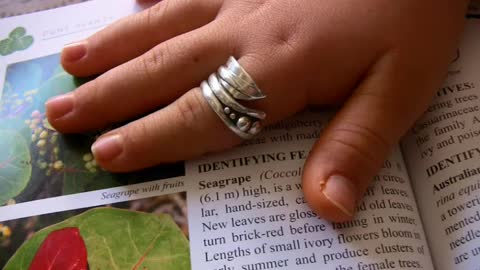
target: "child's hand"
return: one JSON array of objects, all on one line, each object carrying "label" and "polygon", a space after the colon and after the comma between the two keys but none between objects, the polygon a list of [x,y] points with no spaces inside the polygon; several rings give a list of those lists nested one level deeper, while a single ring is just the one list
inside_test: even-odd
[{"label": "child's hand", "polygon": [[326,219],[341,221],[352,218],[356,204],[393,146],[423,111],[443,79],[448,65],[453,56],[462,29],[467,0],[411,0],[395,1],[373,0],[305,0],[301,1],[271,0],[164,0],[151,8],[122,20],[81,42],[67,46],[62,53],[62,64],[67,71],[79,77],[107,72],[69,94],[49,101],[46,106],[50,123],[61,132],[77,132],[100,128],[115,122],[123,121],[151,113],[99,138],[93,148],[96,159],[105,168],[112,171],[131,171],[160,163],[193,158],[208,152],[226,149],[240,142],[239,138],[224,125],[206,102],[197,86],[225,62],[230,55],[235,55],[268,97],[251,105],[267,113],[266,125],[276,122],[310,105],[343,105],[312,150],[305,167],[303,181],[306,197],[313,209]]}]

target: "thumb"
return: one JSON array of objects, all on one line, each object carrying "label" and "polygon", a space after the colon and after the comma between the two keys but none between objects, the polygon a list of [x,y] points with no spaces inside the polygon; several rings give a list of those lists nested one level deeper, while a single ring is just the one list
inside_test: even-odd
[{"label": "thumb", "polygon": [[[314,146],[305,164],[303,179],[303,188],[306,200],[315,212],[326,219],[338,222],[349,220],[353,217],[356,206],[371,181],[387,157],[393,147],[404,133],[413,123],[426,107],[435,91],[440,84],[444,73],[437,67],[432,69],[431,65],[427,63],[422,64],[409,62],[406,58],[387,54],[374,65],[366,79],[362,82],[342,108],[328,125]],[[447,67],[447,63],[439,66]]]}]

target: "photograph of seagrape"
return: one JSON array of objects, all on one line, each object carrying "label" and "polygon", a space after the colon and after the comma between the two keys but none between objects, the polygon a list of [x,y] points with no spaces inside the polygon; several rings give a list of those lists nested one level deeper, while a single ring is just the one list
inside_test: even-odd
[{"label": "photograph of seagrape", "polygon": [[57,269],[63,270],[86,269],[94,270],[121,269],[137,269],[190,270],[190,253],[186,192],[177,193],[88,208],[65,211],[7,221],[0,224],[0,269],[7,270],[34,270]]},{"label": "photograph of seagrape", "polygon": [[57,132],[48,122],[45,116],[45,102],[51,97],[71,91],[89,79],[83,78],[75,78],[64,71],[61,66],[59,54],[57,54],[13,64],[7,67],[6,75],[0,102],[0,206],[41,199],[89,191],[180,176],[184,175],[185,171],[183,162],[158,166],[150,169],[126,174],[115,174],[107,172],[97,165],[90,151],[90,147],[94,140],[106,130],[85,134],[64,135]]}]

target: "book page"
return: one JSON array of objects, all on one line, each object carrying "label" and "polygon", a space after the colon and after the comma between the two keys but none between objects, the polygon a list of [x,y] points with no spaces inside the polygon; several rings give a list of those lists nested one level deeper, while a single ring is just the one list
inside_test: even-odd
[{"label": "book page", "polygon": [[47,0],[25,1],[20,1],[0,0],[0,18],[8,17],[13,16],[35,12],[48,9],[61,7],[70,4],[79,3],[87,0]]},{"label": "book page", "polygon": [[310,112],[280,123],[233,152],[186,163],[186,173],[192,177],[188,189],[187,197],[193,269],[312,269],[359,270],[382,269],[433,269],[421,222],[400,152],[396,149],[367,191],[354,220],[346,223],[331,223],[320,218],[306,205],[301,188],[301,179],[303,164],[312,145],[326,122],[325,114]]},{"label": "book page", "polygon": [[[91,1],[66,7],[23,16],[0,20],[0,42],[13,40],[10,36],[18,36],[22,42],[3,42],[8,45],[1,48],[0,57],[0,177],[0,186],[5,187],[0,190],[0,205],[12,205],[45,199],[156,180],[183,176],[185,172],[183,161],[171,164],[166,164],[129,174],[112,174],[100,168],[93,159],[90,146],[104,130],[86,134],[64,135],[54,130],[46,119],[44,103],[51,97],[74,90],[87,80],[74,77],[64,71],[60,63],[60,51],[65,44],[83,39],[118,19],[141,9],[133,0],[114,0],[112,1]],[[8,211],[3,218],[21,218],[22,211]],[[112,10],[108,8],[114,3],[116,8]],[[21,49],[14,44],[25,44]],[[32,214],[27,207],[26,216]]]},{"label": "book page", "polygon": [[303,164],[310,148],[327,122],[328,115],[323,112],[306,112],[268,128],[259,136],[228,152],[185,163],[185,176],[25,202],[0,207],[0,269],[28,269],[38,261],[39,255],[48,251],[52,254],[59,248],[58,238],[80,243],[74,247],[76,251],[82,250],[81,261],[92,269],[172,269],[178,270],[231,269],[327,269],[334,270],[433,269],[430,253],[402,156],[397,147],[365,194],[365,198],[357,208],[358,213],[353,221],[342,223],[328,222],[315,215],[305,202],[301,188],[301,179]]},{"label": "book page", "polygon": [[58,134],[45,120],[44,103],[49,97],[75,89],[84,81],[72,77],[61,68],[58,53],[65,44],[83,39],[116,20],[141,9],[133,0],[94,1],[0,21],[0,39],[21,39],[22,48],[18,42],[8,43],[0,59],[0,269],[32,269],[40,263],[62,263],[47,256],[63,250],[68,258],[57,269],[71,269],[70,263],[79,261],[78,267],[85,269],[173,269],[177,270],[200,269],[331,269],[340,270],[433,269],[429,250],[403,160],[398,148],[393,152],[369,189],[354,221],[340,224],[327,222],[316,216],[304,202],[301,187],[302,168],[309,150],[321,132],[331,114],[323,112],[307,112],[267,128],[263,134],[229,152],[197,160],[164,165],[128,174],[112,174],[98,167],[90,152],[90,145],[100,133],[69,135]]},{"label": "book page", "polygon": [[436,268],[440,270],[455,269],[477,270],[480,263],[480,77],[479,67],[480,51],[480,20],[469,19],[463,42],[450,68],[448,79],[444,85],[437,93],[433,102],[425,114],[417,123],[403,141],[403,150],[428,238]]}]

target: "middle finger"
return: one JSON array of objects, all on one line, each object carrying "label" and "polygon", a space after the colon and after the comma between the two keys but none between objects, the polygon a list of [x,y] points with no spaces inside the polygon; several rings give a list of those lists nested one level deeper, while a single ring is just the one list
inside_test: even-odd
[{"label": "middle finger", "polygon": [[221,64],[231,53],[221,29],[213,22],[201,28],[174,38],[160,44],[144,54],[107,72],[96,79],[85,84],[74,91],[63,96],[57,97],[47,102],[47,115],[51,124],[61,132],[81,132],[86,130],[100,128],[116,122],[124,121],[133,117],[146,113],[171,102],[188,90],[199,84],[210,72]]}]

